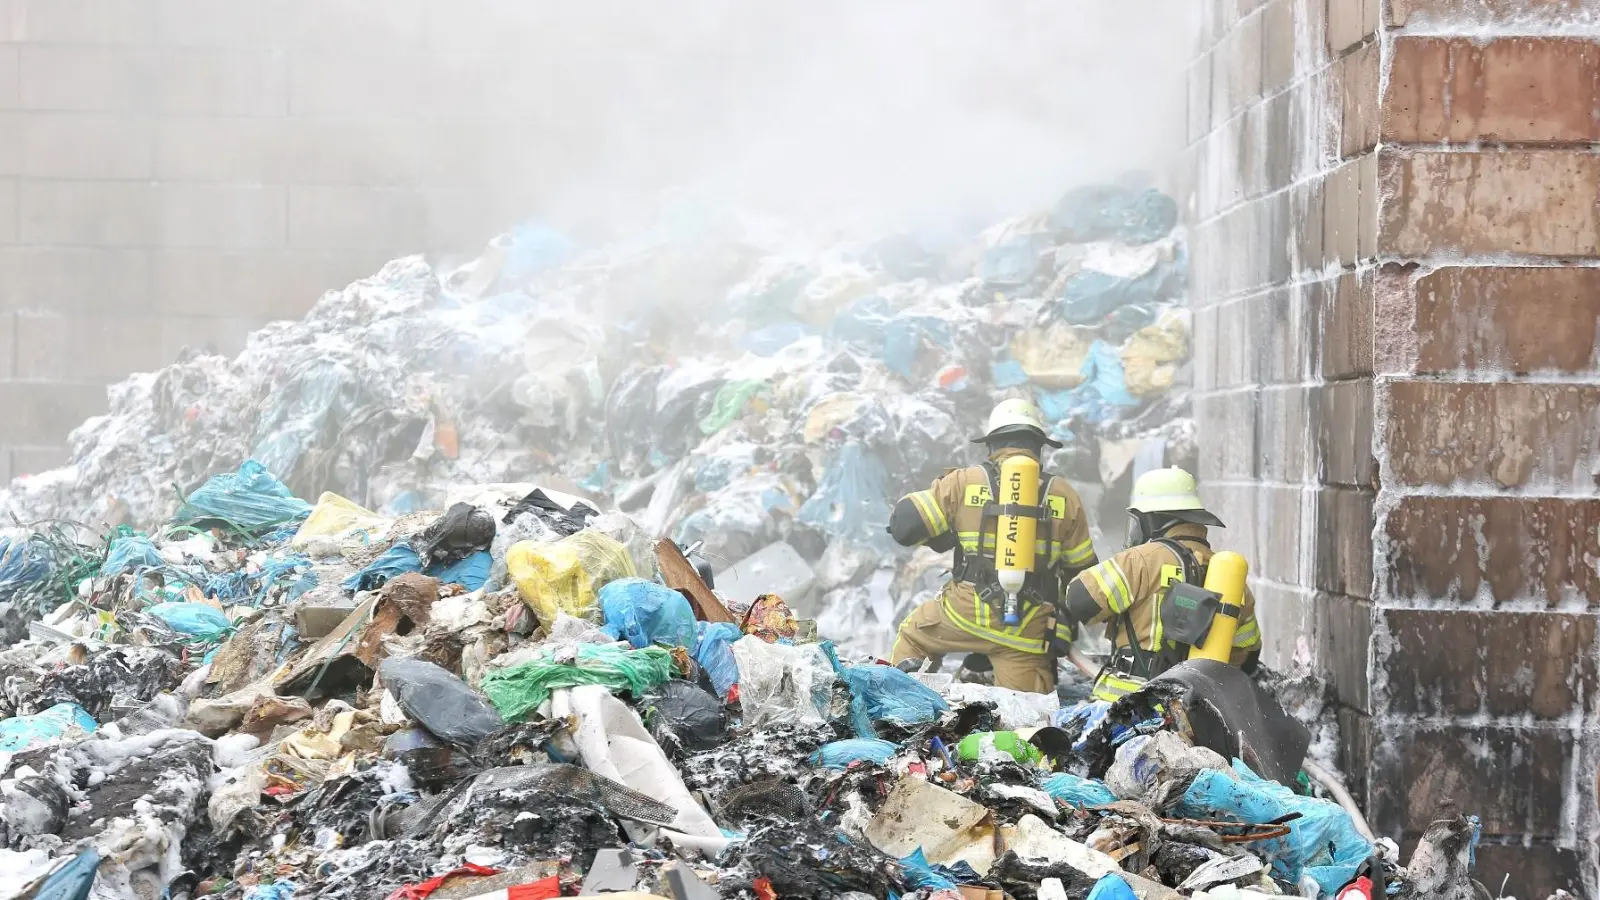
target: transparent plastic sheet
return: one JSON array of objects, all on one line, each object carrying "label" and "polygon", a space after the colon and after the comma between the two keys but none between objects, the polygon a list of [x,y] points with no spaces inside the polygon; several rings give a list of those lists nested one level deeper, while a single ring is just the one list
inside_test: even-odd
[{"label": "transparent plastic sheet", "polygon": [[611,582],[600,590],[599,598],[605,623],[604,630],[615,639],[626,640],[636,648],[657,645],[692,647],[696,646],[696,621],[689,603],[682,594],[663,585],[637,578],[627,578]]},{"label": "transparent plastic sheet", "polygon": [[756,727],[770,722],[783,721],[813,725],[825,722],[829,695],[835,676],[834,667],[820,647],[814,644],[798,645],[769,644],[757,637],[747,636],[733,643],[733,653],[739,668],[740,701],[746,727]]}]

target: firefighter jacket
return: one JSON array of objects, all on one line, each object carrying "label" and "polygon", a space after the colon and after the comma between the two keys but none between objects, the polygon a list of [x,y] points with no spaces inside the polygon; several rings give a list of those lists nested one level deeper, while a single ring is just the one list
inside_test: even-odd
[{"label": "firefighter jacket", "polygon": [[[911,527],[890,528],[902,544],[928,544],[937,549],[953,547],[958,554],[953,578],[940,595],[948,622],[971,635],[1020,652],[1043,654],[1048,651],[1049,630],[1061,589],[1073,574],[1097,562],[1080,498],[1063,477],[1042,475],[1041,505],[1048,511],[1048,523],[1041,521],[1035,546],[1035,569],[1030,578],[1032,602],[1025,604],[1019,625],[1005,626],[1001,609],[994,596],[980,597],[985,581],[993,579],[997,519],[991,507],[995,503],[988,469],[980,465],[951,470],[934,482],[929,489],[908,495],[896,510],[915,509]],[[989,458],[994,465],[1026,451],[1011,448],[999,450]]]},{"label": "firefighter jacket", "polygon": [[[1160,612],[1168,584],[1184,579],[1183,564],[1177,553],[1162,543],[1151,541],[1124,550],[1084,571],[1077,578],[1100,607],[1099,614],[1086,624],[1106,622],[1106,633],[1115,650],[1129,645],[1126,625],[1131,624],[1142,649],[1157,654],[1167,643],[1162,637]],[[1232,664],[1241,666],[1251,653],[1260,649],[1261,639],[1253,595],[1246,589],[1233,645]],[[1213,554],[1206,541],[1206,526],[1184,523],[1169,529],[1163,537],[1180,543],[1192,553],[1196,563],[1205,567]],[[1133,680],[1126,686],[1111,685],[1110,695],[1119,695],[1142,684],[1142,680]]]}]

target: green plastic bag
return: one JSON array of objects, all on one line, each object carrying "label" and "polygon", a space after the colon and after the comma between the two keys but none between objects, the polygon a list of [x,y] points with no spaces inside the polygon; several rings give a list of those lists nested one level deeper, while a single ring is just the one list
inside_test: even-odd
[{"label": "green plastic bag", "polygon": [[718,391],[715,398],[712,411],[700,424],[702,432],[708,435],[717,433],[728,426],[743,413],[751,398],[760,392],[765,388],[765,382],[760,380],[738,380],[726,383]]},{"label": "green plastic bag", "polygon": [[603,685],[614,692],[627,691],[638,696],[671,679],[675,670],[671,652],[659,647],[628,650],[609,645],[583,644],[577,647],[576,663],[558,663],[547,652],[527,663],[486,675],[480,687],[505,719],[514,722],[536,710],[547,700],[554,689],[584,685]]},{"label": "green plastic bag", "polygon": [[1006,755],[1018,762],[1026,764],[1038,762],[1042,757],[1041,751],[1013,731],[975,733],[967,736],[958,745],[957,757],[965,763]]}]

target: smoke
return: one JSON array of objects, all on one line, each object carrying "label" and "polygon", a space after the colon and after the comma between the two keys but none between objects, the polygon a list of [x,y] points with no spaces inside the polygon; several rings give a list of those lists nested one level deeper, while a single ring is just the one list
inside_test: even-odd
[{"label": "smoke", "polygon": [[919,0],[679,1],[523,5],[521,13],[504,8],[483,40],[530,63],[517,69],[519,107],[539,120],[508,177],[538,215],[573,230],[616,229],[654,218],[663,189],[683,189],[705,206],[750,210],[813,224],[867,230],[996,218],[1041,206],[1072,185],[1121,177],[1132,169],[1159,176],[1174,166],[1184,138],[1186,69],[1195,5],[1177,0],[1012,0],[1002,3]]}]

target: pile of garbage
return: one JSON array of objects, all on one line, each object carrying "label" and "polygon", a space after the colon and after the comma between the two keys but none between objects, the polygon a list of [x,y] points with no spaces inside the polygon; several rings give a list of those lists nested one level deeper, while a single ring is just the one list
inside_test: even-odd
[{"label": "pile of garbage", "polygon": [[674,897],[1142,898],[1464,896],[1477,823],[1442,819],[1404,870],[1391,843],[1374,841],[1329,774],[1299,771],[1310,736],[1237,668],[1192,662],[1115,704],[1076,704],[847,657],[774,593],[746,605],[716,593],[672,539],[653,540],[628,517],[549,488],[501,484],[458,489],[464,499],[440,511],[388,517],[330,492],[309,504],[254,460],[205,482],[153,533],[120,528],[95,543],[59,528],[0,544],[0,557],[27,591],[68,594],[0,659],[0,897],[279,900],[307,898],[527,898],[614,893]]},{"label": "pile of garbage", "polygon": [[200,354],[113,387],[110,412],[75,431],[71,466],[16,481],[1,496],[0,641],[0,898],[227,900],[532,898],[610,893],[677,897],[1127,898],[1297,896],[1468,896],[1476,822],[1445,816],[1404,869],[1392,842],[1375,841],[1334,775],[1306,759],[1311,736],[1273,700],[1287,691],[1190,664],[1117,703],[1061,703],[1086,685],[1035,696],[883,664],[894,623],[943,582],[944,558],[886,544],[889,503],[958,463],[995,401],[1021,395],[1041,405],[1066,447],[1046,463],[1114,510],[1133,475],[1163,464],[1193,465],[1183,244],[1173,201],[1155,191],[1099,187],[1072,192],[1053,209],[953,242],[926,235],[820,246],[754,222],[681,217],[648,242],[587,252],[542,227],[521,227],[463,266],[412,256],[321,300],[305,320],[262,329],[235,360]]},{"label": "pile of garbage", "polygon": [[940,565],[886,543],[885,527],[892,500],[975,458],[970,444],[995,402],[1017,395],[1035,400],[1067,446],[1046,464],[1078,485],[1120,536],[1121,506],[1136,471],[1197,460],[1190,410],[1184,240],[1172,199],[1154,190],[1104,186],[1073,191],[1050,210],[967,235],[904,234],[872,242],[825,241],[754,220],[680,216],[647,240],[588,251],[536,224],[518,228],[463,265],[411,256],[322,299],[304,319],[257,331],[235,360],[199,354],[112,387],[109,412],[74,433],[71,466],[19,480],[0,492],[0,522],[151,526],[213,474],[254,458],[302,497],[332,491],[391,517],[448,506],[456,485],[535,481],[632,515],[648,533],[668,533],[718,565],[725,594],[750,602],[770,580],[752,573],[782,572],[787,602],[863,650],[885,653],[894,622],[936,587]]}]

